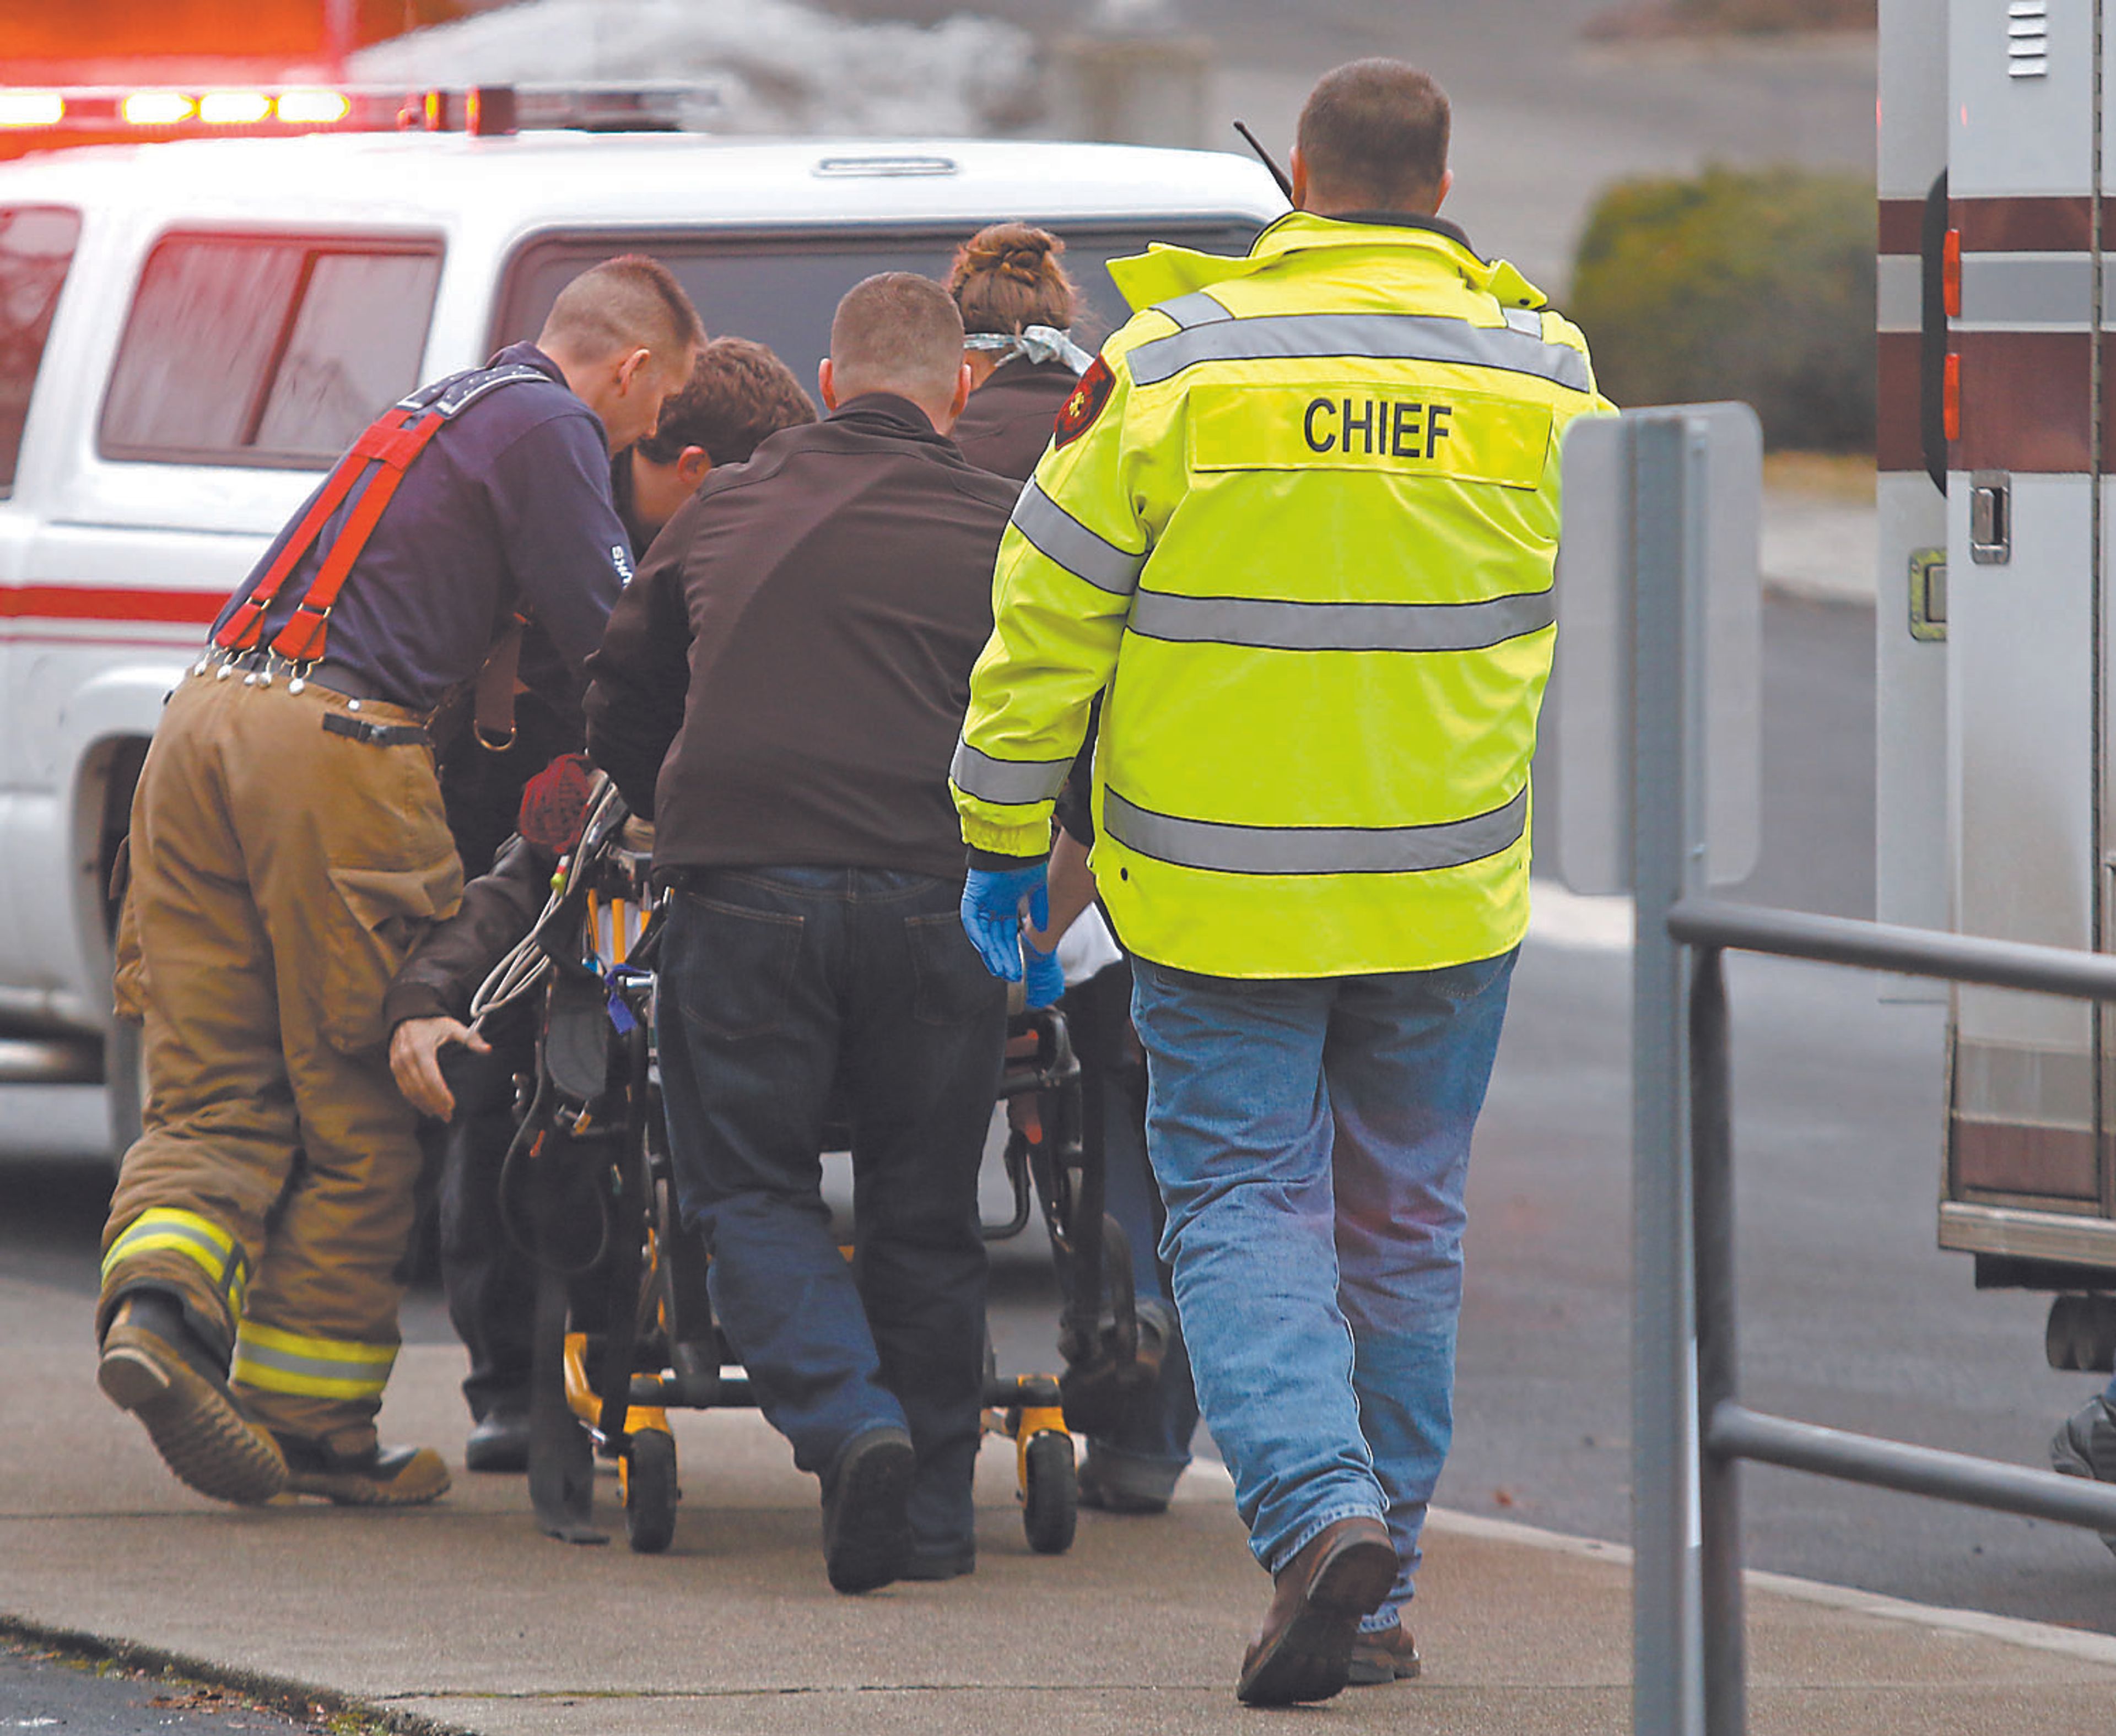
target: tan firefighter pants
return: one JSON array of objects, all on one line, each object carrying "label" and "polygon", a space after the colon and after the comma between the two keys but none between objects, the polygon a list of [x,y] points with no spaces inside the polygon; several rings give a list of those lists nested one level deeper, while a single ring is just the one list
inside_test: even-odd
[{"label": "tan firefighter pants", "polygon": [[147,757],[131,812],[130,916],[121,940],[119,999],[144,1016],[145,1132],[125,1156],[106,1232],[99,1334],[124,1289],[146,1282],[178,1291],[196,1320],[233,1340],[235,1388],[252,1414],[272,1429],[356,1452],[374,1441],[373,1418],[398,1345],[398,1314],[420,1163],[413,1111],[396,1090],[388,1066],[382,995],[412,944],[457,903],[462,880],[427,746],[376,745],[324,729],[326,714],[393,726],[416,722],[412,714],[375,701],[355,702],[310,683],[295,695],[283,675],[265,687],[210,670],[189,674],[171,698]]}]

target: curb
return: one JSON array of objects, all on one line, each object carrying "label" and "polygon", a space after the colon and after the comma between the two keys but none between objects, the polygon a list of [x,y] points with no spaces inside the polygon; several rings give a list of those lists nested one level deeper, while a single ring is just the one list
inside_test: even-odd
[{"label": "curb", "polygon": [[[2116,1636],[1976,1611],[1922,1605],[1881,1594],[1755,1569],[1744,1569],[1743,1580],[1747,1589],[1876,1619],[1991,1640],[2116,1668]],[[1514,1522],[1435,1507],[1429,1510],[1428,1524],[1439,1534],[1481,1539],[1603,1561],[1629,1570],[1634,1555],[1630,1545],[1560,1534]]]},{"label": "curb", "polygon": [[64,1650],[98,1662],[107,1661],[159,1675],[173,1675],[200,1684],[235,1690],[287,1716],[312,1725],[320,1711],[327,1716],[353,1715],[402,1736],[478,1736],[467,1727],[446,1724],[288,1678],[218,1665],[201,1658],[129,1641],[44,1623],[0,1610],[0,1640]]}]

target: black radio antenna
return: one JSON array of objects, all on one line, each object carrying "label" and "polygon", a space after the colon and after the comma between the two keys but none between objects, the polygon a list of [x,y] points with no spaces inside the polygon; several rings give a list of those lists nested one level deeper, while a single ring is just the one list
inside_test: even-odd
[{"label": "black radio antenna", "polygon": [[1237,119],[1232,122],[1233,127],[1248,145],[1269,172],[1290,204],[1293,198],[1293,187],[1290,178],[1243,121]]}]

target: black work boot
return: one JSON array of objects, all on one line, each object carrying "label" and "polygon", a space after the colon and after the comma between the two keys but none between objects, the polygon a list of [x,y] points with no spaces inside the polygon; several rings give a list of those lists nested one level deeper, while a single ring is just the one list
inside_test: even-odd
[{"label": "black work boot", "polygon": [[247,1505],[269,1502],[286,1486],[288,1467],[270,1435],[249,1419],[228,1389],[223,1358],[215,1356],[187,1324],[181,1302],[168,1291],[143,1288],[122,1296],[102,1342],[97,1384],[113,1403],[137,1417],[171,1471],[188,1486],[214,1499]]},{"label": "black work boot", "polygon": [[823,1482],[824,1555],[830,1582],[840,1592],[852,1594],[881,1587],[899,1578],[913,1550],[913,1540],[907,1507],[915,1468],[915,1455],[908,1435],[901,1428],[886,1426],[862,1431],[843,1448]]},{"label": "black work boot", "polygon": [[377,1444],[357,1453],[340,1453],[323,1442],[279,1435],[275,1437],[284,1455],[288,1472],[286,1487],[289,1493],[320,1496],[342,1505],[397,1507],[428,1504],[447,1492],[450,1486],[449,1474],[439,1455],[430,1449],[404,1447],[384,1449]]},{"label": "black work boot", "polygon": [[[2049,1449],[2053,1467],[2058,1473],[2116,1484],[2116,1408],[2105,1395],[2095,1398],[2063,1424],[2052,1438]],[[2101,1533],[2103,1542],[2116,1553],[2116,1534]]]}]

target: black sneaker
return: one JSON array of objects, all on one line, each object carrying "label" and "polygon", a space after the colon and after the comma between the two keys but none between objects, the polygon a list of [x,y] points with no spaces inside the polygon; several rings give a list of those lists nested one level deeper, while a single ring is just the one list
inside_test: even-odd
[{"label": "black sneaker", "polygon": [[474,1472],[521,1473],[528,1470],[531,1435],[530,1418],[526,1412],[503,1407],[477,1421],[465,1443],[465,1467]]},{"label": "black sneaker", "polygon": [[228,1389],[223,1366],[188,1327],[181,1302],[165,1292],[149,1289],[130,1292],[121,1300],[102,1343],[97,1383],[110,1401],[137,1417],[171,1471],[188,1486],[214,1499],[245,1505],[268,1503],[286,1486],[288,1469],[273,1438],[246,1415]]},{"label": "black sneaker", "polygon": [[431,1449],[402,1447],[386,1449],[376,1445],[354,1455],[336,1453],[323,1444],[283,1435],[276,1437],[286,1459],[288,1492],[322,1497],[340,1505],[398,1507],[428,1504],[448,1491],[451,1480],[441,1457]]},{"label": "black sneaker", "polygon": [[926,1582],[943,1582],[974,1573],[976,1566],[976,1550],[973,1541],[954,1546],[932,1549],[914,1545],[898,1576],[900,1580]]},{"label": "black sneaker", "polygon": [[1171,1503],[1170,1494],[1147,1491],[1129,1483],[1121,1475],[1111,1475],[1098,1460],[1092,1442],[1077,1473],[1078,1502],[1082,1508],[1120,1514],[1155,1515],[1166,1513]]},{"label": "black sneaker", "polygon": [[913,1550],[907,1505],[915,1467],[915,1456],[908,1435],[901,1428],[884,1426],[862,1432],[844,1447],[824,1481],[823,1517],[825,1559],[830,1582],[840,1593],[854,1594],[883,1587],[901,1577]]},{"label": "black sneaker", "polygon": [[[2053,1467],[2061,1474],[2116,1483],[2116,1408],[2106,1396],[2097,1396],[2064,1422],[2052,1438],[2049,1450]],[[2116,1533],[2102,1533],[2102,1541],[2116,1553]]]}]

